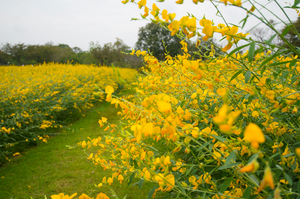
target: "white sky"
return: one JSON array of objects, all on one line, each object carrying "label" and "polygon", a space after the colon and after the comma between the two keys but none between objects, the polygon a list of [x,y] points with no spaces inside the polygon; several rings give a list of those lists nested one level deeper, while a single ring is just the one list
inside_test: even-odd
[{"label": "white sky", "polygon": [[[131,21],[131,18],[141,18],[139,14],[143,13],[143,9],[140,10],[137,5],[129,2],[125,5],[121,3],[121,0],[0,0],[0,43],[4,44],[7,42],[13,44],[19,43],[32,44],[44,44],[48,42],[52,42],[56,45],[61,43],[67,44],[71,47],[79,47],[83,50],[88,50],[90,41],[98,42],[102,45],[109,42],[115,42],[117,38],[123,39],[124,43],[133,48],[138,38],[138,32],[139,28],[146,25],[150,21],[143,20],[135,21]],[[205,3],[199,3],[196,6],[191,0],[187,0],[181,5],[177,5],[174,0],[166,0],[163,4],[154,0],[147,0],[148,7],[151,7],[154,2],[161,10],[166,9],[171,13],[177,13],[176,19],[178,20],[188,12],[193,14],[200,19],[205,15],[207,19],[213,19],[215,23],[223,23],[222,19],[216,16],[216,10],[210,2],[206,0]],[[220,9],[228,21],[236,24],[247,15],[243,10],[220,4]],[[268,7],[282,19],[286,21],[286,19],[273,2]],[[292,20],[296,20],[297,16],[296,11],[289,9],[285,10]],[[257,23],[252,16],[251,20],[247,28],[248,29]],[[293,0],[277,0],[284,6],[286,6],[285,2],[293,3]],[[262,3],[267,3],[267,0],[256,0]],[[268,19],[276,19],[270,15],[266,15]]]}]

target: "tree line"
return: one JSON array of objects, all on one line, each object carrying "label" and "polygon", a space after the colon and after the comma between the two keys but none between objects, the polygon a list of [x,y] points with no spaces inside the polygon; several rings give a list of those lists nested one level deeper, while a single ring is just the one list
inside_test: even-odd
[{"label": "tree line", "polygon": [[[124,43],[121,39],[117,38],[114,43],[107,43],[102,46],[97,42],[90,42],[90,47],[88,51],[84,51],[78,47],[71,48],[68,44],[61,44],[55,45],[50,42],[43,45],[27,45],[23,43],[15,44],[6,43],[0,47],[0,65],[24,65],[31,64],[33,65],[45,62],[73,63],[88,64],[102,65],[137,68],[143,66],[143,62],[140,57],[128,55],[131,51],[130,47]],[[183,53],[180,42],[182,40],[176,36],[171,36],[169,31],[164,27],[152,22],[143,27],[140,28],[138,34],[138,41],[136,42],[135,49],[144,50],[149,52],[159,60],[164,60],[166,55],[171,55],[172,57]],[[205,59],[209,54],[214,46],[215,55],[220,55],[222,52],[216,42],[212,41],[201,42],[201,43],[197,48],[195,42],[188,40],[187,41],[189,53],[192,55],[191,59],[196,59],[200,58]],[[295,46],[300,47],[298,35],[300,31],[300,16],[294,23],[296,30],[290,29],[286,34],[287,40]],[[257,39],[263,41],[268,39],[272,35],[268,31],[268,29],[258,28],[251,31],[252,35]],[[288,27],[285,27],[280,31],[282,32]],[[282,41],[277,44],[282,45]]]},{"label": "tree line", "polygon": [[0,51],[0,65],[33,65],[46,62],[73,63],[103,65],[111,65],[113,64],[122,67],[139,67],[142,62],[139,58],[135,57],[131,57],[123,53],[129,52],[130,48],[121,40],[117,38],[117,40],[113,43],[107,43],[102,46],[98,43],[90,42],[90,48],[88,51],[84,51],[78,47],[71,48],[68,44],[61,44],[55,45],[50,42],[43,45],[27,45],[23,43],[15,44],[11,44],[7,43],[1,46]]}]

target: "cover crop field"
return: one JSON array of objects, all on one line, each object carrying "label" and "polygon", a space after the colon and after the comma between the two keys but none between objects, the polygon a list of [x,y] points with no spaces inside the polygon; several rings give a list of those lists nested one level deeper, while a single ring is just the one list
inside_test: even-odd
[{"label": "cover crop field", "polygon": [[[102,116],[97,121],[100,127],[109,133],[88,137],[70,148],[82,149],[90,162],[106,174],[94,184],[98,193],[71,193],[63,192],[52,195],[51,199],[66,199],[73,198],[86,199],[95,198],[99,199],[118,198],[118,193],[122,196],[127,187],[115,188],[115,184],[137,185],[142,191],[143,186],[149,187],[147,198],[193,198],[230,199],[240,198],[249,199],[300,199],[300,193],[300,118],[298,113],[300,101],[300,53],[299,49],[287,35],[294,33],[294,38],[300,39],[299,30],[288,17],[285,10],[300,13],[298,5],[300,1],[295,0],[293,5],[282,7],[276,0],[270,1],[282,11],[286,19],[281,19],[268,8],[269,3],[263,4],[254,0],[210,0],[225,23],[216,24],[211,20],[204,17],[200,19],[191,14],[176,20],[176,14],[159,8],[155,3],[149,8],[146,0],[123,0],[122,4],[135,3],[143,11],[142,18],[149,18],[169,30],[171,35],[182,39],[181,44],[182,53],[172,57],[166,52],[164,60],[159,60],[149,52],[134,50],[129,54],[143,57],[145,64],[142,73],[133,80],[136,73],[132,71],[124,71],[111,68],[97,68],[103,72],[87,72],[87,69],[73,70],[64,65],[62,71],[55,73],[56,67],[50,64],[45,76],[41,78],[33,78],[35,73],[29,69],[25,70],[26,80],[13,78],[14,74],[10,72],[5,83],[1,84],[4,96],[2,121],[5,125],[2,129],[4,144],[9,145],[8,139],[47,139],[46,134],[33,138],[29,132],[48,127],[58,127],[60,116],[91,107],[94,100],[104,100],[116,108],[118,120]],[[240,27],[244,26],[250,16],[255,17],[272,30],[274,35],[263,41],[255,41],[246,33],[239,32]],[[218,33],[226,44],[222,47],[212,46],[209,52],[196,59],[188,53],[187,39],[197,37],[197,47],[204,41],[210,41]],[[220,4],[244,10],[245,17],[238,26],[227,22],[218,8]],[[126,96],[116,96],[119,85],[130,85],[135,89],[134,94]],[[286,27],[281,31],[277,30],[272,23],[265,18],[266,13],[272,14]],[[193,0],[196,7],[205,0]],[[56,74],[59,78],[46,78],[48,74]],[[272,43],[276,36],[282,44]],[[139,198],[139,192],[128,198]],[[69,73],[75,73],[76,78],[68,77]],[[183,4],[184,0],[177,0],[176,4]],[[17,107],[15,112],[11,107]]]}]

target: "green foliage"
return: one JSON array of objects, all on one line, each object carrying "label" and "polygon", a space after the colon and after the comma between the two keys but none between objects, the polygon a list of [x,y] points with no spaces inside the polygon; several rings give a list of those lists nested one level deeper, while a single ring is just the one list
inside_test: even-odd
[{"label": "green foliage", "polygon": [[139,30],[138,36],[138,40],[136,44],[136,49],[138,49],[144,51],[149,51],[159,60],[163,60],[165,59],[165,55],[168,51],[168,55],[175,56],[182,53],[181,47],[180,43],[181,39],[175,36],[171,36],[169,31],[163,26],[157,23],[151,22],[152,23],[148,23],[145,27],[141,27]]},{"label": "green foliage", "polygon": [[[300,17],[298,17],[296,21],[293,22],[293,24],[287,24],[281,31],[282,35],[286,38],[289,43],[296,47],[299,47],[300,49],[300,40],[299,36],[300,28]],[[286,45],[281,39],[281,45],[285,45],[286,47]]]}]

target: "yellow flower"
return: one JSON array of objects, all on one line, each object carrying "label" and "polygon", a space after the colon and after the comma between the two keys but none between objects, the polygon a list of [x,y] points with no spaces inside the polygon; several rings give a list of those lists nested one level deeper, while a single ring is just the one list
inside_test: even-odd
[{"label": "yellow flower", "polygon": [[159,13],[159,9],[160,10],[156,5],[157,4],[153,3],[152,8],[151,14],[155,17],[157,17]]},{"label": "yellow flower", "polygon": [[282,197],[280,195],[280,185],[279,182],[274,192],[274,199],[282,199]]},{"label": "yellow flower", "polygon": [[144,13],[143,17],[147,17],[149,14],[149,9],[146,5],[144,9]]},{"label": "yellow flower", "polygon": [[171,165],[170,158],[169,156],[168,156],[164,158],[164,165]]},{"label": "yellow flower", "polygon": [[213,118],[213,120],[216,124],[220,124],[226,121],[227,116],[228,106],[227,104],[223,104],[223,106],[219,109],[218,114],[217,116]]},{"label": "yellow flower", "polygon": [[80,195],[78,199],[92,199],[90,197],[85,194],[82,194],[81,197]]},{"label": "yellow flower", "polygon": [[162,19],[164,19],[167,23],[169,20],[169,16],[167,12],[168,12],[165,8],[162,12]]},{"label": "yellow flower", "polygon": [[256,117],[254,118],[259,117],[259,115],[258,111],[253,111],[252,113],[252,117]]},{"label": "yellow flower", "polygon": [[138,3],[138,5],[140,9],[144,6],[146,6],[146,0],[140,0]]},{"label": "yellow flower", "polygon": [[252,123],[250,123],[246,128],[244,134],[244,139],[252,144],[250,145],[257,149],[259,147],[259,143],[263,143],[265,142],[265,138],[264,134],[263,134],[261,129],[256,124]]},{"label": "yellow flower", "polygon": [[229,50],[232,46],[232,43],[230,41],[223,49],[222,47],[222,51],[225,52]]},{"label": "yellow flower", "polygon": [[86,142],[84,140],[82,143],[82,147],[85,148],[86,144]]},{"label": "yellow flower", "polygon": [[196,31],[196,19],[197,18],[193,17],[189,19],[188,19],[185,24],[189,30],[189,31],[194,32],[192,31]]},{"label": "yellow flower", "polygon": [[254,159],[250,162],[250,163],[243,167],[240,171],[242,173],[246,172],[250,172],[254,173],[259,167],[259,163],[257,162],[257,158],[256,158]]},{"label": "yellow flower", "polygon": [[297,155],[300,159],[300,147],[299,147],[295,149],[296,156]]},{"label": "yellow flower", "polygon": [[108,94],[110,94],[114,92],[114,88],[113,87],[108,85],[107,87],[106,85],[105,92]]},{"label": "yellow flower", "polygon": [[134,133],[135,139],[136,137],[137,142],[140,142],[142,134],[142,126],[137,124],[135,126],[134,124],[131,128],[131,129]]},{"label": "yellow flower", "polygon": [[100,193],[98,194],[96,199],[109,199],[109,197],[103,193]]},{"label": "yellow flower", "polygon": [[217,91],[217,92],[220,96],[224,96],[226,93],[226,88],[219,88]]},{"label": "yellow flower", "polygon": [[107,182],[110,186],[113,182],[113,179],[114,178],[110,177],[107,179]]},{"label": "yellow flower", "polygon": [[261,182],[259,187],[258,192],[262,191],[266,186],[268,186],[272,189],[274,190],[275,187],[274,184],[272,173],[270,168],[268,164],[267,164],[266,168],[265,168],[263,180]]},{"label": "yellow flower", "polygon": [[166,113],[171,111],[171,104],[169,102],[161,101],[157,101],[157,104],[159,111],[163,112],[167,112]]},{"label": "yellow flower", "polygon": [[174,36],[179,30],[179,21],[175,20],[173,21],[171,21],[173,22],[169,24],[168,27],[171,32],[171,36]]},{"label": "yellow flower", "polygon": [[74,198],[77,194],[78,193],[74,193],[74,194],[70,196],[68,195],[64,195],[64,193],[61,193],[57,195],[53,195],[52,194],[51,199],[70,199]]},{"label": "yellow flower", "polygon": [[119,174],[118,179],[120,182],[121,184],[122,182],[124,179],[124,178],[121,174],[120,176]]},{"label": "yellow flower", "polygon": [[176,3],[179,4],[183,4],[183,0],[177,0]]}]

